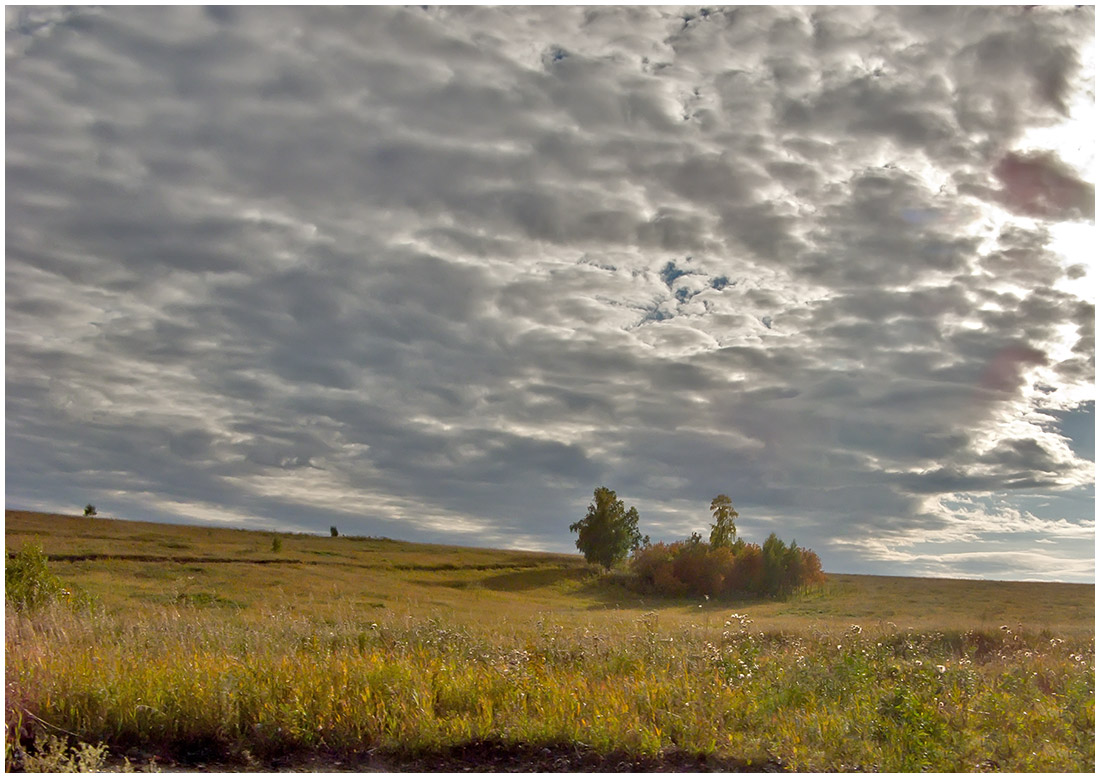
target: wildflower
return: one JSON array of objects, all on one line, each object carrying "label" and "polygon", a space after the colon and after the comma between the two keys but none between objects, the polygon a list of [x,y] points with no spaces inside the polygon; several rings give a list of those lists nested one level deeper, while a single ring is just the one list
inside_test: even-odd
[{"label": "wildflower", "polygon": [[936,666],[937,671],[942,674],[946,671],[946,669],[945,665],[940,664]]},{"label": "wildflower", "polygon": [[854,634],[861,634],[862,630],[861,626],[853,624],[849,629],[850,632]]}]

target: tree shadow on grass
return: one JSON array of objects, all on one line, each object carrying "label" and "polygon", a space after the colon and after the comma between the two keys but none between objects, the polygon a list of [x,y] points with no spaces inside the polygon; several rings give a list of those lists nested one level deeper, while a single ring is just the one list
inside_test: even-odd
[{"label": "tree shadow on grass", "polygon": [[571,581],[583,580],[591,575],[590,571],[580,567],[563,567],[543,568],[510,572],[491,576],[481,580],[480,585],[484,588],[496,591],[525,591],[538,588],[545,588]]},{"label": "tree shadow on grass", "polygon": [[719,611],[772,601],[753,594],[731,595],[707,599],[700,597],[666,596],[640,591],[632,586],[628,575],[621,572],[606,573],[594,566],[560,565],[508,571],[483,577],[451,578],[443,580],[419,580],[418,585],[437,586],[461,590],[480,589],[498,592],[519,593],[565,586],[569,588],[566,597],[573,595],[596,601],[587,605],[586,610],[637,609],[654,610],[700,606],[703,611]]},{"label": "tree shadow on grass", "polygon": [[697,596],[679,596],[663,595],[645,591],[633,585],[629,576],[621,572],[604,573],[590,570],[584,583],[577,592],[599,601],[588,606],[588,610],[603,610],[620,608],[654,610],[674,608],[695,607],[703,611],[720,611],[774,601],[769,598],[747,592],[706,598]]},{"label": "tree shadow on grass", "polygon": [[458,589],[483,589],[501,592],[521,592],[549,588],[571,581],[582,580],[592,574],[584,568],[561,566],[559,567],[542,567],[533,569],[515,570],[483,577],[457,578],[435,581],[419,580],[420,585],[437,586]]}]

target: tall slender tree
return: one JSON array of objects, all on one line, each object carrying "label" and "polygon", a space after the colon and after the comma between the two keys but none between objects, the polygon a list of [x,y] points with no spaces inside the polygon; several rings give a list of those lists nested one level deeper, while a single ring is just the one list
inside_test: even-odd
[{"label": "tall slender tree", "polygon": [[724,547],[733,548],[736,531],[734,520],[740,514],[733,508],[731,498],[724,494],[720,494],[712,500],[710,507],[714,519],[710,536],[710,545],[714,548]]}]

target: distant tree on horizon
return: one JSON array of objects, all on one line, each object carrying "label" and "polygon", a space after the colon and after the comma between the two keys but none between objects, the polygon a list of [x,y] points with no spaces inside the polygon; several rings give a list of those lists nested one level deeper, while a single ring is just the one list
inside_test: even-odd
[{"label": "distant tree on horizon", "polygon": [[83,514],[86,517],[93,517],[97,515],[96,507],[90,503],[85,506]]},{"label": "distant tree on horizon", "polygon": [[643,538],[638,529],[638,514],[635,507],[626,508],[622,500],[618,499],[615,492],[605,487],[596,487],[593,500],[584,519],[570,525],[570,531],[578,533],[576,546],[584,555],[587,562],[600,564],[607,570],[626,558],[631,551],[645,544],[648,538]]}]

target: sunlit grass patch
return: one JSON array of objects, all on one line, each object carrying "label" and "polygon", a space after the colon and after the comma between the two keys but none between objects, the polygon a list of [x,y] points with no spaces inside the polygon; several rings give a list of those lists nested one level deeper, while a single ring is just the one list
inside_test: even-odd
[{"label": "sunlit grass patch", "polygon": [[[612,630],[572,629],[560,621],[535,623],[500,637],[436,618],[320,621],[278,612],[267,612],[259,624],[224,617],[207,610],[182,609],[139,621],[104,614],[85,619],[55,610],[37,617],[9,614],[9,682],[23,690],[14,705],[86,739],[123,748],[157,743],[169,758],[184,758],[201,743],[207,759],[312,751],[420,753],[491,738],[510,743],[579,743],[590,749],[656,755],[671,749],[721,757],[755,754],[795,769],[972,770],[984,764],[1010,770],[1092,769],[1092,643],[998,632],[966,636],[873,631],[796,635],[724,628],[687,636],[663,630],[650,619],[623,621]],[[979,657],[980,641],[992,643]],[[50,652],[28,648],[49,643]]]}]

